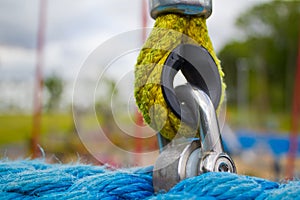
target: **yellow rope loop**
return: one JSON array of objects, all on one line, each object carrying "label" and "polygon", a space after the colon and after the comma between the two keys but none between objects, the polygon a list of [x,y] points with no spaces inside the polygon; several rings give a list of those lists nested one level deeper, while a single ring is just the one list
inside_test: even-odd
[{"label": "yellow rope loop", "polygon": [[[154,27],[149,37],[145,43],[138,57],[135,69],[135,94],[136,102],[144,118],[145,122],[151,126],[155,130],[160,132],[166,139],[173,139],[178,134],[187,137],[195,137],[198,130],[194,130],[175,116],[175,115],[168,106],[163,97],[161,86],[161,74],[165,61],[172,50],[176,48],[179,44],[184,43],[195,44],[200,45],[207,49],[217,64],[222,79],[224,75],[221,69],[220,63],[215,54],[207,31],[206,20],[200,17],[194,17],[172,14],[158,16]],[[222,80],[222,95],[220,105],[224,98],[225,85]]]}]

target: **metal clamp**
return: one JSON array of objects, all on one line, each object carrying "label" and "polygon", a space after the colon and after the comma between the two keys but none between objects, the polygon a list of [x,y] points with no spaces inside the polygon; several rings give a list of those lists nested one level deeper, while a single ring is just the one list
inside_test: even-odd
[{"label": "metal clamp", "polygon": [[207,18],[211,15],[212,11],[212,0],[149,0],[150,6],[150,14],[153,19],[156,19],[156,17],[162,14],[174,13],[188,15],[202,16],[206,18]]}]

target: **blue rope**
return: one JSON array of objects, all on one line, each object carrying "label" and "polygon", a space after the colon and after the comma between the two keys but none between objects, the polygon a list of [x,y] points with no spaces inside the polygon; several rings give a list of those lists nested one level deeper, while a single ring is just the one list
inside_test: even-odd
[{"label": "blue rope", "polygon": [[278,183],[259,178],[247,176],[225,173],[208,173],[181,181],[168,192],[164,193],[154,194],[152,183],[152,168],[135,168],[112,171],[102,166],[83,165],[79,163],[66,165],[56,164],[48,164],[40,160],[29,160],[11,161],[7,160],[5,161],[0,161],[0,199],[82,199],[86,200],[91,199],[103,199],[107,200],[114,199],[195,199],[278,199],[300,199],[300,181],[291,181],[287,183]]}]

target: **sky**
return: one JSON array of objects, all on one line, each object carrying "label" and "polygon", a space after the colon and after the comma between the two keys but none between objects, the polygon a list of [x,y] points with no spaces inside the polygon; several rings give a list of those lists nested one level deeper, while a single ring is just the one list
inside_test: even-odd
[{"label": "sky", "polygon": [[[111,0],[107,1],[91,0],[82,1],[78,0],[47,0],[45,55],[45,73],[53,71],[73,78],[79,70],[80,66],[92,51],[104,42],[114,36],[125,32],[134,30],[142,27],[141,16],[141,0]],[[10,76],[17,76],[19,74],[26,77],[31,75],[35,66],[35,52],[38,20],[39,0],[28,0],[24,1],[14,0],[1,0],[0,5],[0,74]],[[224,1],[218,0],[213,0],[213,14],[208,20],[208,25],[209,33],[216,50],[220,50],[223,45],[231,39],[236,38],[237,30],[234,26],[234,21],[239,14],[254,4],[263,0],[228,0]],[[148,28],[153,26],[154,20],[148,16]]]},{"label": "sky", "polygon": [[[108,0],[104,1],[96,0],[48,0],[46,11],[46,31],[44,51],[44,61],[43,70],[44,76],[54,73],[70,81],[74,81],[80,72],[90,55],[100,46],[105,47],[103,44],[109,43],[109,48],[102,50],[102,56],[97,57],[98,63],[110,53],[115,53],[122,47],[127,46],[140,47],[143,43],[136,30],[142,28],[142,0]],[[36,53],[39,5],[40,0],[28,0],[24,1],[16,0],[0,0],[0,82],[12,81],[29,81],[33,82],[36,63]],[[243,12],[255,4],[265,2],[270,0],[213,0],[213,13],[207,22],[210,37],[217,52],[225,44],[231,40],[239,37],[239,33],[234,24],[236,18]],[[138,49],[133,52],[129,53],[125,57],[120,55],[117,64],[122,66],[112,68],[113,73],[132,71],[138,53]],[[136,35],[128,39],[119,36],[130,31]],[[152,28],[155,21],[148,16],[148,20],[147,27]]]}]

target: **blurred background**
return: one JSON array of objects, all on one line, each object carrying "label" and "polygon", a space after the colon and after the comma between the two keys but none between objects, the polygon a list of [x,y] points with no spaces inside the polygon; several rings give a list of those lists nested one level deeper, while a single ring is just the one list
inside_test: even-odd
[{"label": "blurred background", "polygon": [[[154,20],[149,17],[146,0],[79,1],[69,0],[29,0],[25,1],[9,0],[1,0],[0,6],[0,159],[14,159],[32,157],[44,157],[49,162],[61,162],[65,163],[78,161],[102,165],[106,163],[116,167],[141,166],[153,164],[158,154],[155,133],[142,122],[136,110],[133,95],[133,69],[139,50],[154,24]],[[300,74],[299,49],[300,1],[249,0],[245,1],[226,0],[222,1],[213,0],[213,14],[207,21],[209,34],[226,75],[227,95],[226,124],[221,128],[226,149],[234,158],[237,164],[238,173],[258,176],[275,180],[281,180],[285,177],[300,177],[300,141],[298,136],[300,125]],[[115,55],[119,48],[129,46],[122,55]]]}]

